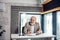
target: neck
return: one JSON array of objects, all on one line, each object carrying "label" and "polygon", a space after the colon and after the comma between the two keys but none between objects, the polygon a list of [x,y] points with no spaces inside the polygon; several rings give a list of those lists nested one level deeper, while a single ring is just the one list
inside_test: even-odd
[{"label": "neck", "polygon": [[29,24],[33,25],[36,24],[34,23],[36,22],[32,23]]}]

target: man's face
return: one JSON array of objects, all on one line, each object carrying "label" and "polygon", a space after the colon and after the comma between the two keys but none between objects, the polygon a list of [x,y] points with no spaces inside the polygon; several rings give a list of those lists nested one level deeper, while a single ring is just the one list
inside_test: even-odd
[{"label": "man's face", "polygon": [[31,18],[30,22],[33,23],[37,22],[36,21],[36,17],[31,17]]}]

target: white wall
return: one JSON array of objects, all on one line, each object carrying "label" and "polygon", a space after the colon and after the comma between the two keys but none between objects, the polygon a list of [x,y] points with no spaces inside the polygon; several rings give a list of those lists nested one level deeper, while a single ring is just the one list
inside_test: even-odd
[{"label": "white wall", "polygon": [[5,11],[4,4],[2,3],[0,3],[0,12]]},{"label": "white wall", "polygon": [[[40,3],[40,2],[39,1],[41,0],[1,0],[4,1],[2,2],[14,4],[18,4],[22,6],[38,6],[37,5],[38,4],[40,4],[39,6],[40,8],[41,5]],[[37,2],[37,1],[38,1],[39,2]]]},{"label": "white wall", "polygon": [[25,3],[32,4],[36,4],[36,0],[4,0],[4,2],[9,3]]},{"label": "white wall", "polygon": [[3,4],[3,6],[2,10],[5,10],[1,12],[0,13],[0,25],[2,25],[4,30],[6,31],[4,34],[4,40],[10,40],[10,22],[11,18],[10,20],[11,15],[9,14],[11,14],[10,11],[11,7],[10,9],[11,6],[8,4],[1,3]]},{"label": "white wall", "polygon": [[[11,5],[9,4],[5,4],[6,11],[4,12],[5,20],[6,21],[5,24],[6,28],[5,26],[6,33],[5,38],[6,36],[6,40],[10,40],[10,33],[11,21]],[[6,25],[6,23],[7,23],[7,24]]]}]

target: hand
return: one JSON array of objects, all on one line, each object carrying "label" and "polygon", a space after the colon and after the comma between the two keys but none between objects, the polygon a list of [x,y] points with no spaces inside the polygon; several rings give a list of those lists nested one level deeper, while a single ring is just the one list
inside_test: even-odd
[{"label": "hand", "polygon": [[28,34],[32,34],[31,30],[30,32],[29,30]]},{"label": "hand", "polygon": [[37,32],[38,34],[42,34],[42,30],[38,30]]}]

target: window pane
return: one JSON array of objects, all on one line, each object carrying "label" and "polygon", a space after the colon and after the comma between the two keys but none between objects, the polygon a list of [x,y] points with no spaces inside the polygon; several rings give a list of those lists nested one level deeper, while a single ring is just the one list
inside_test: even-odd
[{"label": "window pane", "polygon": [[36,17],[36,22],[38,22],[40,26],[41,29],[41,15],[40,14],[32,13],[24,13],[26,14],[22,13],[21,16],[21,35],[23,35],[22,32],[23,30],[22,29],[25,25],[28,21],[29,22],[31,17],[34,16]]},{"label": "window pane", "polygon": [[57,37],[59,40],[60,36],[60,11],[58,11],[57,14]]},{"label": "window pane", "polygon": [[52,13],[48,13],[50,14],[45,14],[44,17],[44,32],[49,35],[53,34],[52,33]]},{"label": "window pane", "polygon": [[35,21],[38,22],[40,25],[41,23],[41,15],[32,15],[26,14],[22,14],[21,17],[21,27],[25,26],[25,23],[29,22],[31,17],[31,16],[35,16],[37,20]]}]

